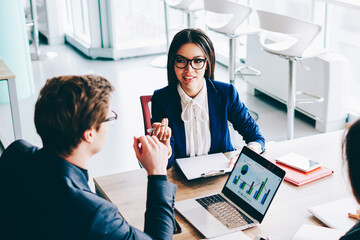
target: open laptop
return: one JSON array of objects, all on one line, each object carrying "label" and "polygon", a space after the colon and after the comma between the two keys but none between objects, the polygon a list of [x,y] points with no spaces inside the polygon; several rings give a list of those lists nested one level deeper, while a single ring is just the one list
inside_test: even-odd
[{"label": "open laptop", "polygon": [[220,193],[199,197],[177,202],[175,202],[175,209],[182,215],[199,231],[207,238],[210,238],[253,227],[261,223],[285,175],[285,171],[275,165],[255,152],[244,146],[235,165],[224,186]]}]

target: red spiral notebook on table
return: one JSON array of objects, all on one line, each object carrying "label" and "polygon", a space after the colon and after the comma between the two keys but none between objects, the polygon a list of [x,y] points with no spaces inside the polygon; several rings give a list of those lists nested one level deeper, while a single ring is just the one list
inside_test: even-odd
[{"label": "red spiral notebook on table", "polygon": [[328,168],[321,166],[320,167],[306,173],[301,171],[285,165],[278,162],[275,162],[275,160],[272,160],[273,164],[274,163],[285,171],[286,173],[284,180],[289,182],[297,186],[301,186],[319,179],[330,175],[334,173],[334,171]]}]

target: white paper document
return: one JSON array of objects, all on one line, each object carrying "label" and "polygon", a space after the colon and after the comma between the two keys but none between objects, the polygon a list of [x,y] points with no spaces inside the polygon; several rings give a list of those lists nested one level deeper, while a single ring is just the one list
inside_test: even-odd
[{"label": "white paper document", "polygon": [[305,224],[300,227],[300,228],[296,233],[293,238],[293,240],[337,240],[346,233],[344,232],[346,231],[332,229],[324,227],[313,225]]},{"label": "white paper document", "polygon": [[214,238],[209,238],[212,240],[251,240],[251,238],[249,238],[246,234],[241,231],[237,231],[239,232],[236,232],[224,235]]},{"label": "white paper document", "polygon": [[309,208],[310,213],[321,221],[326,225],[332,228],[347,231],[353,226],[358,221],[349,217],[348,218],[348,213],[356,213],[356,210],[360,208],[352,196],[351,198],[347,198],[327,203]]},{"label": "white paper document", "polygon": [[227,172],[231,172],[232,169],[228,167],[230,160],[222,153],[218,153],[216,154],[212,154],[195,157],[183,158],[176,159],[176,162],[188,180],[191,180],[199,178],[206,177],[214,176],[223,174]]}]

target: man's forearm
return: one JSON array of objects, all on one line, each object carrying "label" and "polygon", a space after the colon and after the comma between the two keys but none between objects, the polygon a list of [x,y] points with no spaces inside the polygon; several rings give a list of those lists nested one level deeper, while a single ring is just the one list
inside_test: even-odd
[{"label": "man's forearm", "polygon": [[176,189],[177,187],[173,184],[167,181],[167,175],[154,175],[148,177],[149,181],[148,181],[147,204],[147,209],[145,215],[145,225],[144,232],[150,235],[156,239],[172,239],[174,228],[174,205]]}]

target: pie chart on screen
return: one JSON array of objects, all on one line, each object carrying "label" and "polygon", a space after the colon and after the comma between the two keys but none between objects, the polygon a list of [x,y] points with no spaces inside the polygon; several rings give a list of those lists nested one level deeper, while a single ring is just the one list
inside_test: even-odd
[{"label": "pie chart on screen", "polygon": [[248,172],[249,169],[248,164],[247,166],[246,164],[242,166],[241,170],[241,174],[244,175]]}]

